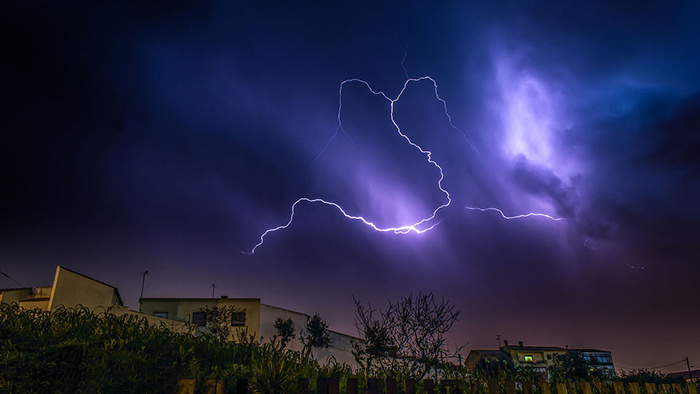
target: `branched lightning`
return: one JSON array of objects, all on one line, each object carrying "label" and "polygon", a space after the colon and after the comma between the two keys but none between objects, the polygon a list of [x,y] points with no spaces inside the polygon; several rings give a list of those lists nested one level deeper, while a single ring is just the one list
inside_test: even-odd
[{"label": "branched lightning", "polygon": [[266,230],[260,237],[260,241],[248,254],[253,254],[258,247],[263,244],[265,236],[276,231],[288,228],[292,223],[294,219],[296,206],[301,202],[314,203],[319,203],[334,207],[339,211],[347,218],[353,220],[360,221],[366,225],[379,232],[392,232],[396,234],[405,234],[411,232],[419,234],[429,231],[441,222],[436,223],[431,226],[421,230],[417,226],[434,218],[438,210],[450,204],[444,204],[434,211],[433,215],[430,218],[424,219],[415,224],[398,227],[391,227],[385,228],[379,227],[374,223],[360,216],[349,215],[339,204],[319,198],[312,199],[304,197],[297,200],[291,207],[291,214],[289,220],[286,224]]},{"label": "branched lightning", "polygon": [[526,218],[531,217],[543,217],[551,220],[556,221],[564,220],[564,218],[557,218],[546,214],[538,213],[530,213],[512,216],[505,215],[503,211],[497,208],[489,207],[491,208],[464,207],[467,209],[482,212],[493,211],[498,212],[503,218],[509,220]]},{"label": "branched lightning", "polygon": [[[347,79],[340,84],[339,91],[339,102],[337,116],[337,124],[333,134],[322,150],[312,162],[316,162],[326,151],[332,142],[340,132],[346,135],[352,144],[352,140],[343,127],[342,122],[343,90],[346,84],[353,83],[363,84],[373,95],[382,97],[388,101],[390,106],[390,119],[398,134],[411,146],[424,155],[428,163],[434,166],[439,171],[439,178],[437,182],[438,189],[444,194],[446,201],[435,209],[429,217],[424,218],[417,222],[396,227],[380,227],[361,216],[350,215],[337,203],[319,198],[301,197],[292,204],[290,217],[287,223],[267,230],[260,236],[260,240],[247,254],[254,254],[257,248],[263,244],[267,235],[274,232],[288,228],[293,222],[297,205],[303,202],[310,203],[319,203],[334,207],[344,216],[348,219],[359,221],[379,232],[391,232],[398,234],[416,233],[420,234],[431,230],[441,221],[438,221],[427,227],[423,227],[423,225],[434,220],[440,210],[449,206],[452,202],[449,192],[443,188],[444,173],[442,168],[433,158],[433,153],[429,150],[423,148],[411,140],[401,129],[394,117],[394,104],[400,100],[410,83],[416,83],[424,81],[431,81],[436,99],[441,102],[446,117],[451,128],[459,132],[474,152],[480,154],[465,133],[453,124],[453,120],[448,111],[446,101],[439,96],[437,83],[430,75],[417,78],[408,78],[408,72],[401,62],[407,77],[399,94],[393,99],[383,92],[374,90],[369,83],[364,80],[355,78]],[[466,208],[470,209],[484,211],[492,210],[497,211],[506,219],[524,218],[531,216],[541,216],[557,221],[562,219],[543,214],[533,213],[511,217],[506,216],[497,208]]]}]

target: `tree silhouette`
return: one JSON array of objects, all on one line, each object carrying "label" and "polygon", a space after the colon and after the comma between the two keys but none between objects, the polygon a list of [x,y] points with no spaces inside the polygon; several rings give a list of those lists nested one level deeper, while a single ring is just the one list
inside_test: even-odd
[{"label": "tree silhouette", "polygon": [[300,332],[300,339],[304,347],[304,354],[308,357],[310,357],[312,348],[317,348],[321,349],[330,347],[332,340],[330,336],[330,332],[326,323],[317,312],[315,315],[308,320],[304,331]]}]

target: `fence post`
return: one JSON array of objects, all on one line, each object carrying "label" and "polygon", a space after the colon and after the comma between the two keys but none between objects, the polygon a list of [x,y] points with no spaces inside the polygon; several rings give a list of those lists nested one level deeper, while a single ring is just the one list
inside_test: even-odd
[{"label": "fence post", "polygon": [[356,378],[352,378],[348,377],[346,383],[347,394],[358,394],[358,379]]},{"label": "fence post", "polygon": [[180,394],[194,394],[195,390],[195,379],[180,379],[178,383],[178,389],[177,393]]},{"label": "fence post", "polygon": [[615,394],[625,394],[624,386],[622,382],[613,382],[613,390]]},{"label": "fence post", "polygon": [[240,378],[241,379],[237,379],[235,393],[238,394],[247,394],[248,390],[248,379],[244,379]]},{"label": "fence post", "polygon": [[544,381],[543,381],[539,383],[541,391],[542,394],[551,394],[551,388],[549,383]]},{"label": "fence post", "polygon": [[379,394],[379,386],[378,379],[376,378],[368,378],[367,381],[367,394]]},{"label": "fence post", "polygon": [[508,394],[514,394],[516,393],[515,386],[515,382],[512,380],[507,380],[505,383],[505,393]]},{"label": "fence post", "polygon": [[682,385],[679,383],[674,383],[672,384],[673,392],[676,393],[683,393]]},{"label": "fence post", "polygon": [[522,386],[523,394],[534,394],[534,392],[533,383],[530,381],[525,381],[521,382]]},{"label": "fence post", "polygon": [[435,383],[433,379],[424,379],[423,382],[423,389],[425,394],[433,394],[435,391]]},{"label": "fence post", "polygon": [[500,390],[499,387],[498,382],[492,379],[491,379],[487,381],[488,394],[500,394]]},{"label": "fence post", "polygon": [[225,380],[221,379],[206,379],[205,382],[205,387],[204,394],[226,394],[226,384]]},{"label": "fence post", "polygon": [[666,383],[662,383],[661,386],[661,390],[666,392],[670,392],[671,391],[671,387],[670,384]]},{"label": "fence post", "polygon": [[556,383],[556,386],[557,394],[567,394],[568,392],[566,383],[562,383]]},{"label": "fence post", "polygon": [[592,394],[592,390],[590,382],[586,382],[588,381],[584,382],[581,382],[580,384],[582,393],[585,394]]},{"label": "fence post", "polygon": [[609,394],[610,392],[610,385],[604,382],[595,382],[595,385],[598,391],[598,393],[603,394]]},{"label": "fence post", "polygon": [[640,385],[636,382],[630,382],[628,385],[629,389],[631,394],[641,394],[639,386]]},{"label": "fence post", "polygon": [[411,379],[405,379],[404,382],[404,390],[406,394],[415,394],[417,393],[416,382],[415,380]]},{"label": "fence post", "polygon": [[688,394],[698,394],[697,386],[693,383],[686,383]]}]

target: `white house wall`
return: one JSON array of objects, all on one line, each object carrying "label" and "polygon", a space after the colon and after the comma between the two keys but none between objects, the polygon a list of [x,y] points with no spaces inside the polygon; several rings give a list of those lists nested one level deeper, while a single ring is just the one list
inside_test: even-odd
[{"label": "white house wall", "polygon": [[[277,318],[287,319],[291,317],[294,323],[296,337],[287,346],[288,349],[299,351],[303,350],[303,345],[300,340],[300,331],[303,330],[310,316],[306,314],[264,304],[261,304],[260,319],[260,334],[262,337],[262,342],[270,342],[276,331],[274,327],[274,323]],[[350,365],[354,369],[358,367],[352,352],[352,342],[360,339],[351,336],[333,331],[330,331],[331,341],[331,347],[327,349],[312,349],[312,355],[322,366],[332,362],[343,363]]]}]

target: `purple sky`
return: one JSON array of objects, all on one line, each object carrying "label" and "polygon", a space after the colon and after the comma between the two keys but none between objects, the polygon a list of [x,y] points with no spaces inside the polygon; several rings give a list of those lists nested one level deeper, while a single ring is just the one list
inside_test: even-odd
[{"label": "purple sky", "polygon": [[[527,344],[608,349],[619,366],[639,368],[668,364],[687,356],[700,366],[698,287],[700,276],[700,73],[700,7],[691,0],[664,7],[653,2],[590,2],[568,5],[446,1],[291,4],[287,2],[211,2],[146,5],[141,2],[95,5],[14,2],[2,5],[3,77],[2,212],[0,269],[25,285],[50,285],[58,263],[119,287],[127,305],[137,309],[142,272],[148,269],[145,297],[208,297],[215,282],[217,296],[260,297],[266,303],[324,316],[332,328],[354,334],[352,295],[377,305],[419,291],[444,295],[463,311],[452,335],[453,343],[469,343],[468,348],[495,348],[497,335]],[[334,206],[301,202],[290,227],[268,234],[253,255],[247,255],[265,230],[288,223],[292,204],[301,197],[325,199],[381,228],[408,227],[425,233],[378,232],[359,221],[346,219]],[[342,85],[342,130],[337,130],[341,82],[354,78],[365,80],[378,96],[358,81]],[[466,207],[499,208],[507,217],[536,213],[548,215],[506,220],[496,211],[471,210]],[[405,81],[426,76],[433,78],[450,115],[448,119],[430,80]],[[428,152],[439,168],[398,132]],[[430,221],[411,227],[447,203]],[[0,287],[14,287],[14,282],[0,276]],[[682,370],[681,363],[664,371]]]}]

